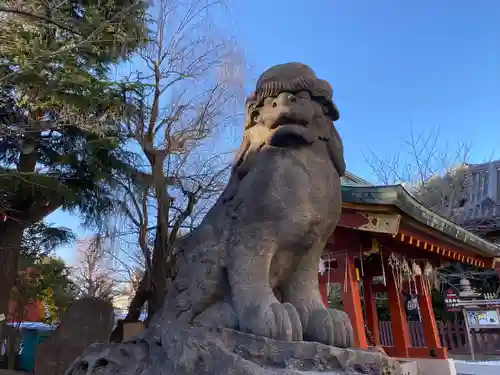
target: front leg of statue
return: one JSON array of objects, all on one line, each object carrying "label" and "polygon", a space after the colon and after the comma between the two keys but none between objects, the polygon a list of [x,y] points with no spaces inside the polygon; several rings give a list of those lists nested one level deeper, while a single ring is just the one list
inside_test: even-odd
[{"label": "front leg of statue", "polygon": [[353,332],[351,323],[349,317],[345,312],[340,310],[327,308],[324,304],[319,290],[318,277],[318,271],[319,255],[309,254],[302,258],[298,268],[284,288],[282,288],[283,292],[284,301],[290,303],[296,307],[300,317],[303,328],[304,340],[318,342],[329,345],[346,348],[352,346]]},{"label": "front leg of statue", "polygon": [[231,249],[232,253],[227,268],[231,289],[232,303],[237,317],[240,331],[267,337],[282,341],[302,341],[302,327],[298,313],[294,306],[289,303],[281,303],[277,300],[269,283],[269,269],[272,257],[273,251],[262,247],[262,242],[255,243],[251,240],[246,241],[241,239]]}]

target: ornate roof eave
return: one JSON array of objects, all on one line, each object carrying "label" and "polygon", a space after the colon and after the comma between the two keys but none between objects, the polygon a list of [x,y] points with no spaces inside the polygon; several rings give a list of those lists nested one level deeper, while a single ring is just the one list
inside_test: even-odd
[{"label": "ornate roof eave", "polygon": [[368,186],[374,186],[374,185],[360,177],[348,171],[346,171],[342,177],[343,177],[343,179],[347,180],[355,184],[355,185]]},{"label": "ornate roof eave", "polygon": [[342,186],[342,196],[343,202],[357,204],[391,205],[396,207],[404,213],[424,225],[440,232],[446,236],[464,243],[475,249],[478,254],[488,257],[500,257],[500,247],[472,233],[448,220],[427,208],[420,203],[400,185],[376,186],[355,186]]}]

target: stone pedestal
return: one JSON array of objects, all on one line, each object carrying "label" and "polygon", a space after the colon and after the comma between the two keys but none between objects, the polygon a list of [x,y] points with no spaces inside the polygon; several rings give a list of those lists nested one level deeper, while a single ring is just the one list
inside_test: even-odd
[{"label": "stone pedestal", "polygon": [[151,329],[147,331],[149,336],[126,343],[92,345],[71,367],[68,373],[74,375],[94,374],[105,375],[117,374],[126,375],[244,375],[306,375],[321,374],[350,375],[361,374],[384,375],[400,375],[399,364],[379,351],[348,349],[342,349],[312,342],[283,342],[226,329],[208,330],[204,328],[193,327],[188,329],[157,332],[151,336]]}]

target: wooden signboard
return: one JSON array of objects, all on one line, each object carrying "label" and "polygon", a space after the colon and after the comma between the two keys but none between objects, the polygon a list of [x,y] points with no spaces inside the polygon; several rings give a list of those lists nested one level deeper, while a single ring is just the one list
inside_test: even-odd
[{"label": "wooden signboard", "polygon": [[495,328],[500,329],[500,322],[499,311],[495,308],[496,309],[472,310],[467,310],[466,315],[467,323],[471,329],[490,329]]},{"label": "wooden signboard", "polygon": [[132,323],[124,323],[123,326],[123,341],[127,341],[131,340],[145,329],[144,323],[142,322],[134,322]]},{"label": "wooden signboard", "polygon": [[470,309],[464,308],[463,311],[465,322],[470,353],[472,360],[475,360],[475,353],[474,344],[472,338],[471,330],[500,329],[500,318],[499,309],[490,307],[491,308],[476,309],[478,308]]}]

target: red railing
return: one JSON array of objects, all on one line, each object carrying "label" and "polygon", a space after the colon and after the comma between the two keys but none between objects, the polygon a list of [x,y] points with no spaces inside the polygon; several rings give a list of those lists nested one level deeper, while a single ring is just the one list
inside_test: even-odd
[{"label": "red railing", "polygon": [[[469,354],[469,349],[467,339],[467,334],[464,323],[454,322],[437,322],[440,337],[442,346],[447,348],[450,352],[458,354]],[[498,333],[492,332],[473,332],[472,337],[475,353],[479,354],[494,355],[500,355],[500,329]],[[423,327],[421,322],[408,322],[411,343],[413,347],[425,347],[426,345],[424,336]],[[391,322],[380,322],[380,333],[381,341],[383,346],[394,346],[392,331]]]}]

